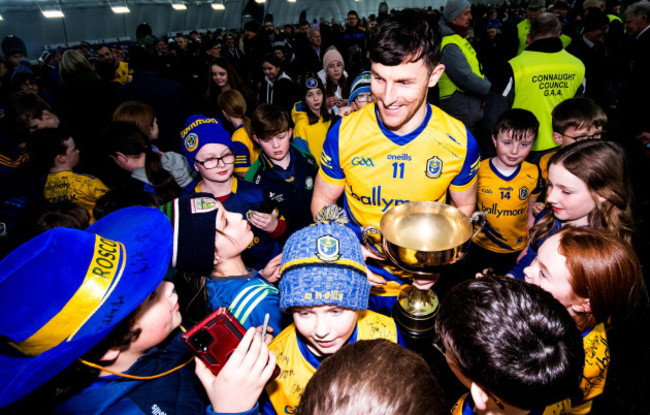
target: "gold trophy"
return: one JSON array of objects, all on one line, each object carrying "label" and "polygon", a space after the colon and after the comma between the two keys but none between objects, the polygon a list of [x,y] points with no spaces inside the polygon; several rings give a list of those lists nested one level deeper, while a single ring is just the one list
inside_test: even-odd
[{"label": "gold trophy", "polygon": [[[422,201],[405,203],[394,207],[385,213],[380,222],[379,229],[373,226],[362,227],[363,242],[376,248],[372,250],[399,268],[397,275],[403,278],[413,278],[437,280],[439,271],[444,267],[459,262],[467,252],[470,242],[484,227],[486,221],[484,212],[475,212],[470,219],[455,207],[437,202]],[[437,296],[432,289],[424,291],[409,285],[402,289],[392,310],[392,315],[402,332],[413,338],[433,337],[435,317],[440,303]],[[474,223],[478,223],[478,228],[474,230]]]}]

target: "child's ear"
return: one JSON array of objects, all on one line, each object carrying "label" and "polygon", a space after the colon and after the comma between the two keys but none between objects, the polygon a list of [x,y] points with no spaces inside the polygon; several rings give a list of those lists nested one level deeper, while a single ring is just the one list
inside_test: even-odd
[{"label": "child's ear", "polygon": [[579,313],[591,313],[590,299],[586,298],[580,298],[576,303],[571,305],[571,308],[574,312]]},{"label": "child's ear", "polygon": [[554,142],[560,146],[562,146],[563,141],[562,136],[563,135],[557,132],[553,132],[552,137]]},{"label": "child's ear", "polygon": [[48,110],[44,109],[42,111],[40,119],[45,120],[49,120],[51,117],[52,119],[52,113]]},{"label": "child's ear", "polygon": [[55,157],[55,161],[59,164],[64,164],[66,161],[66,154],[59,154]]},{"label": "child's ear", "polygon": [[260,144],[260,140],[258,138],[254,133],[252,138],[258,145]]},{"label": "child's ear", "polygon": [[491,136],[493,144],[495,147],[495,149],[497,145],[497,141],[496,138],[494,134],[491,135]]},{"label": "child's ear", "polygon": [[293,135],[293,129],[291,128],[288,129],[289,135],[291,138]]},{"label": "child's ear", "polygon": [[470,387],[470,392],[473,400],[477,409],[483,411],[487,409],[487,405],[489,398],[488,394],[479,386],[475,383],[473,381]]},{"label": "child's ear", "polygon": [[107,362],[112,362],[116,360],[119,356],[121,352],[120,348],[115,347],[111,347],[100,359],[100,361]]}]

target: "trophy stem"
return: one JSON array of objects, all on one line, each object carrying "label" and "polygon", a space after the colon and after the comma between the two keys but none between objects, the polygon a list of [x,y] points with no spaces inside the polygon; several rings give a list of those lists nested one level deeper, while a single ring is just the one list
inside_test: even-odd
[{"label": "trophy stem", "polygon": [[439,299],[433,290],[420,290],[412,286],[408,285],[401,290],[397,301],[392,310],[392,315],[402,333],[405,335],[415,339],[433,337],[435,333],[435,317],[437,314],[439,306]]}]

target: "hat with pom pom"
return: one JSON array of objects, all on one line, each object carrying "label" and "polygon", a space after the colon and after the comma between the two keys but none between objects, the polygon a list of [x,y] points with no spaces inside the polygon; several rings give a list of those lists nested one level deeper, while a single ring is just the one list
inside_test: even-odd
[{"label": "hat with pom pom", "polygon": [[317,215],[315,223],[292,234],[285,244],[282,257],[280,288],[280,308],[284,310],[294,306],[309,306],[332,305],[354,310],[367,310],[370,288],[366,275],[366,269],[360,242],[352,230],[347,226],[348,220],[344,210],[334,205],[324,207]]}]

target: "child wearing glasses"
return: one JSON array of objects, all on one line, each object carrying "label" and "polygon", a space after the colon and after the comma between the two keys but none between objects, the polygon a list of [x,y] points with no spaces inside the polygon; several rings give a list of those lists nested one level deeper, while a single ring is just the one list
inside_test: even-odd
[{"label": "child wearing glasses", "polygon": [[[298,80],[299,86],[302,90],[303,101],[296,104],[294,108],[294,116],[295,128],[293,131],[293,143],[301,151],[310,153],[319,164],[323,145],[327,132],[332,124],[332,113],[325,103],[325,88],[322,82],[318,76],[312,73],[308,74]],[[298,117],[296,115],[301,112],[305,115]]]},{"label": "child wearing glasses", "polygon": [[248,248],[243,254],[244,262],[250,267],[257,270],[263,269],[271,259],[280,254],[281,250],[279,240],[288,228],[284,219],[277,216],[273,208],[268,212],[262,212],[270,202],[259,185],[240,180],[233,176],[236,155],[233,151],[233,143],[229,135],[217,119],[194,115],[187,120],[185,129],[181,133],[184,152],[189,164],[197,170],[202,179],[196,187],[194,191],[209,193],[222,203],[227,210],[244,215],[253,228],[254,237]]},{"label": "child wearing glasses", "polygon": [[[605,132],[604,128],[608,121],[607,115],[595,102],[588,98],[581,97],[566,100],[557,105],[552,112],[553,141],[562,148],[579,141],[590,139],[601,139]],[[554,151],[543,155],[538,163],[545,183],[548,181],[548,166],[550,158],[556,152]],[[543,209],[544,205],[543,200],[533,205],[533,212],[536,216]]]}]

